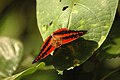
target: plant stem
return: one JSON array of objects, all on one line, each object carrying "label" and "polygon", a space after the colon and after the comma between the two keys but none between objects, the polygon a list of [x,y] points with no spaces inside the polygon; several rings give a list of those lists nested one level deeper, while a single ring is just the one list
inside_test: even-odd
[{"label": "plant stem", "polygon": [[103,80],[104,80],[112,74],[120,70],[120,67],[112,71],[100,79]]}]

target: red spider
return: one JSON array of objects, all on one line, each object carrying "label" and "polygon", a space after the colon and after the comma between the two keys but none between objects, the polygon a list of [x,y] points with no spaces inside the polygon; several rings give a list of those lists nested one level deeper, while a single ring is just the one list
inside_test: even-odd
[{"label": "red spider", "polygon": [[57,48],[61,47],[60,46],[73,41],[77,39],[81,36],[85,34],[87,31],[85,30],[76,31],[74,30],[69,30],[66,28],[63,28],[59,29],[54,32],[49,36],[47,38],[41,48],[41,52],[39,54],[32,63],[38,62],[37,61],[42,59],[48,56],[51,52]]}]

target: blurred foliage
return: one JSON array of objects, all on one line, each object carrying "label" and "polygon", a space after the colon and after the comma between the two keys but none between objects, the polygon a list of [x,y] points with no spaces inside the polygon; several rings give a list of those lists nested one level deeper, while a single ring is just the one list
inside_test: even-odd
[{"label": "blurred foliage", "polygon": [[0,64],[2,64],[0,67],[0,78],[1,80],[4,76],[4,78],[12,75],[13,73],[16,69],[21,59],[23,51],[23,47],[21,43],[18,41],[4,37],[0,37]]},{"label": "blurred foliage", "polygon": [[[34,0],[0,0],[0,60],[0,80],[4,79],[5,80],[62,80],[119,80],[120,78],[120,30],[120,7],[118,4],[117,14],[115,10],[117,6],[117,0],[80,0],[74,0],[76,1],[70,0],[57,0],[59,1],[54,0],[48,1],[50,0],[37,0],[37,2]],[[62,27],[66,27],[70,29],[79,30],[83,29],[88,30],[87,34],[81,38],[66,45],[63,45],[60,49],[56,49],[53,56],[49,55],[46,59],[41,60],[39,64],[32,64],[34,57],[40,52],[40,47],[47,36],[51,34],[55,30]],[[63,75],[58,75],[56,69],[63,70]],[[116,13],[115,20],[114,18],[115,12]],[[38,27],[37,25],[38,22]],[[112,24],[112,29],[111,27]],[[98,45],[98,50],[97,48]]]}]

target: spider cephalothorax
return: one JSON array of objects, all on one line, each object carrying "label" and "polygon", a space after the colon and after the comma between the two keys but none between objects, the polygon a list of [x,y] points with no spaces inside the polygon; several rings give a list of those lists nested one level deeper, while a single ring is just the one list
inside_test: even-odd
[{"label": "spider cephalothorax", "polygon": [[62,38],[59,36],[50,35],[52,36],[52,38],[51,45],[55,47],[55,48],[59,48],[62,44]]}]

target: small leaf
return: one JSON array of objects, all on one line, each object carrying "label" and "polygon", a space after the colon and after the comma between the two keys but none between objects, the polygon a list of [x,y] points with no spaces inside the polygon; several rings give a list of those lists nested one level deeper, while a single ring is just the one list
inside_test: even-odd
[{"label": "small leaf", "polygon": [[115,38],[114,40],[113,38],[114,44],[112,44],[108,47],[111,47],[107,50],[105,51],[110,54],[116,55],[120,54],[120,38]]},{"label": "small leaf", "polygon": [[23,47],[21,43],[19,41],[5,37],[0,37],[0,65],[1,63],[0,68],[0,78],[11,76],[12,74],[16,69],[21,59],[23,51]]},{"label": "small leaf", "polygon": [[39,68],[39,69],[44,67],[45,65],[44,61],[43,63],[42,61],[41,63],[34,67],[29,68],[21,72],[10,77],[3,79],[6,80],[20,80],[22,77],[33,73]]}]

